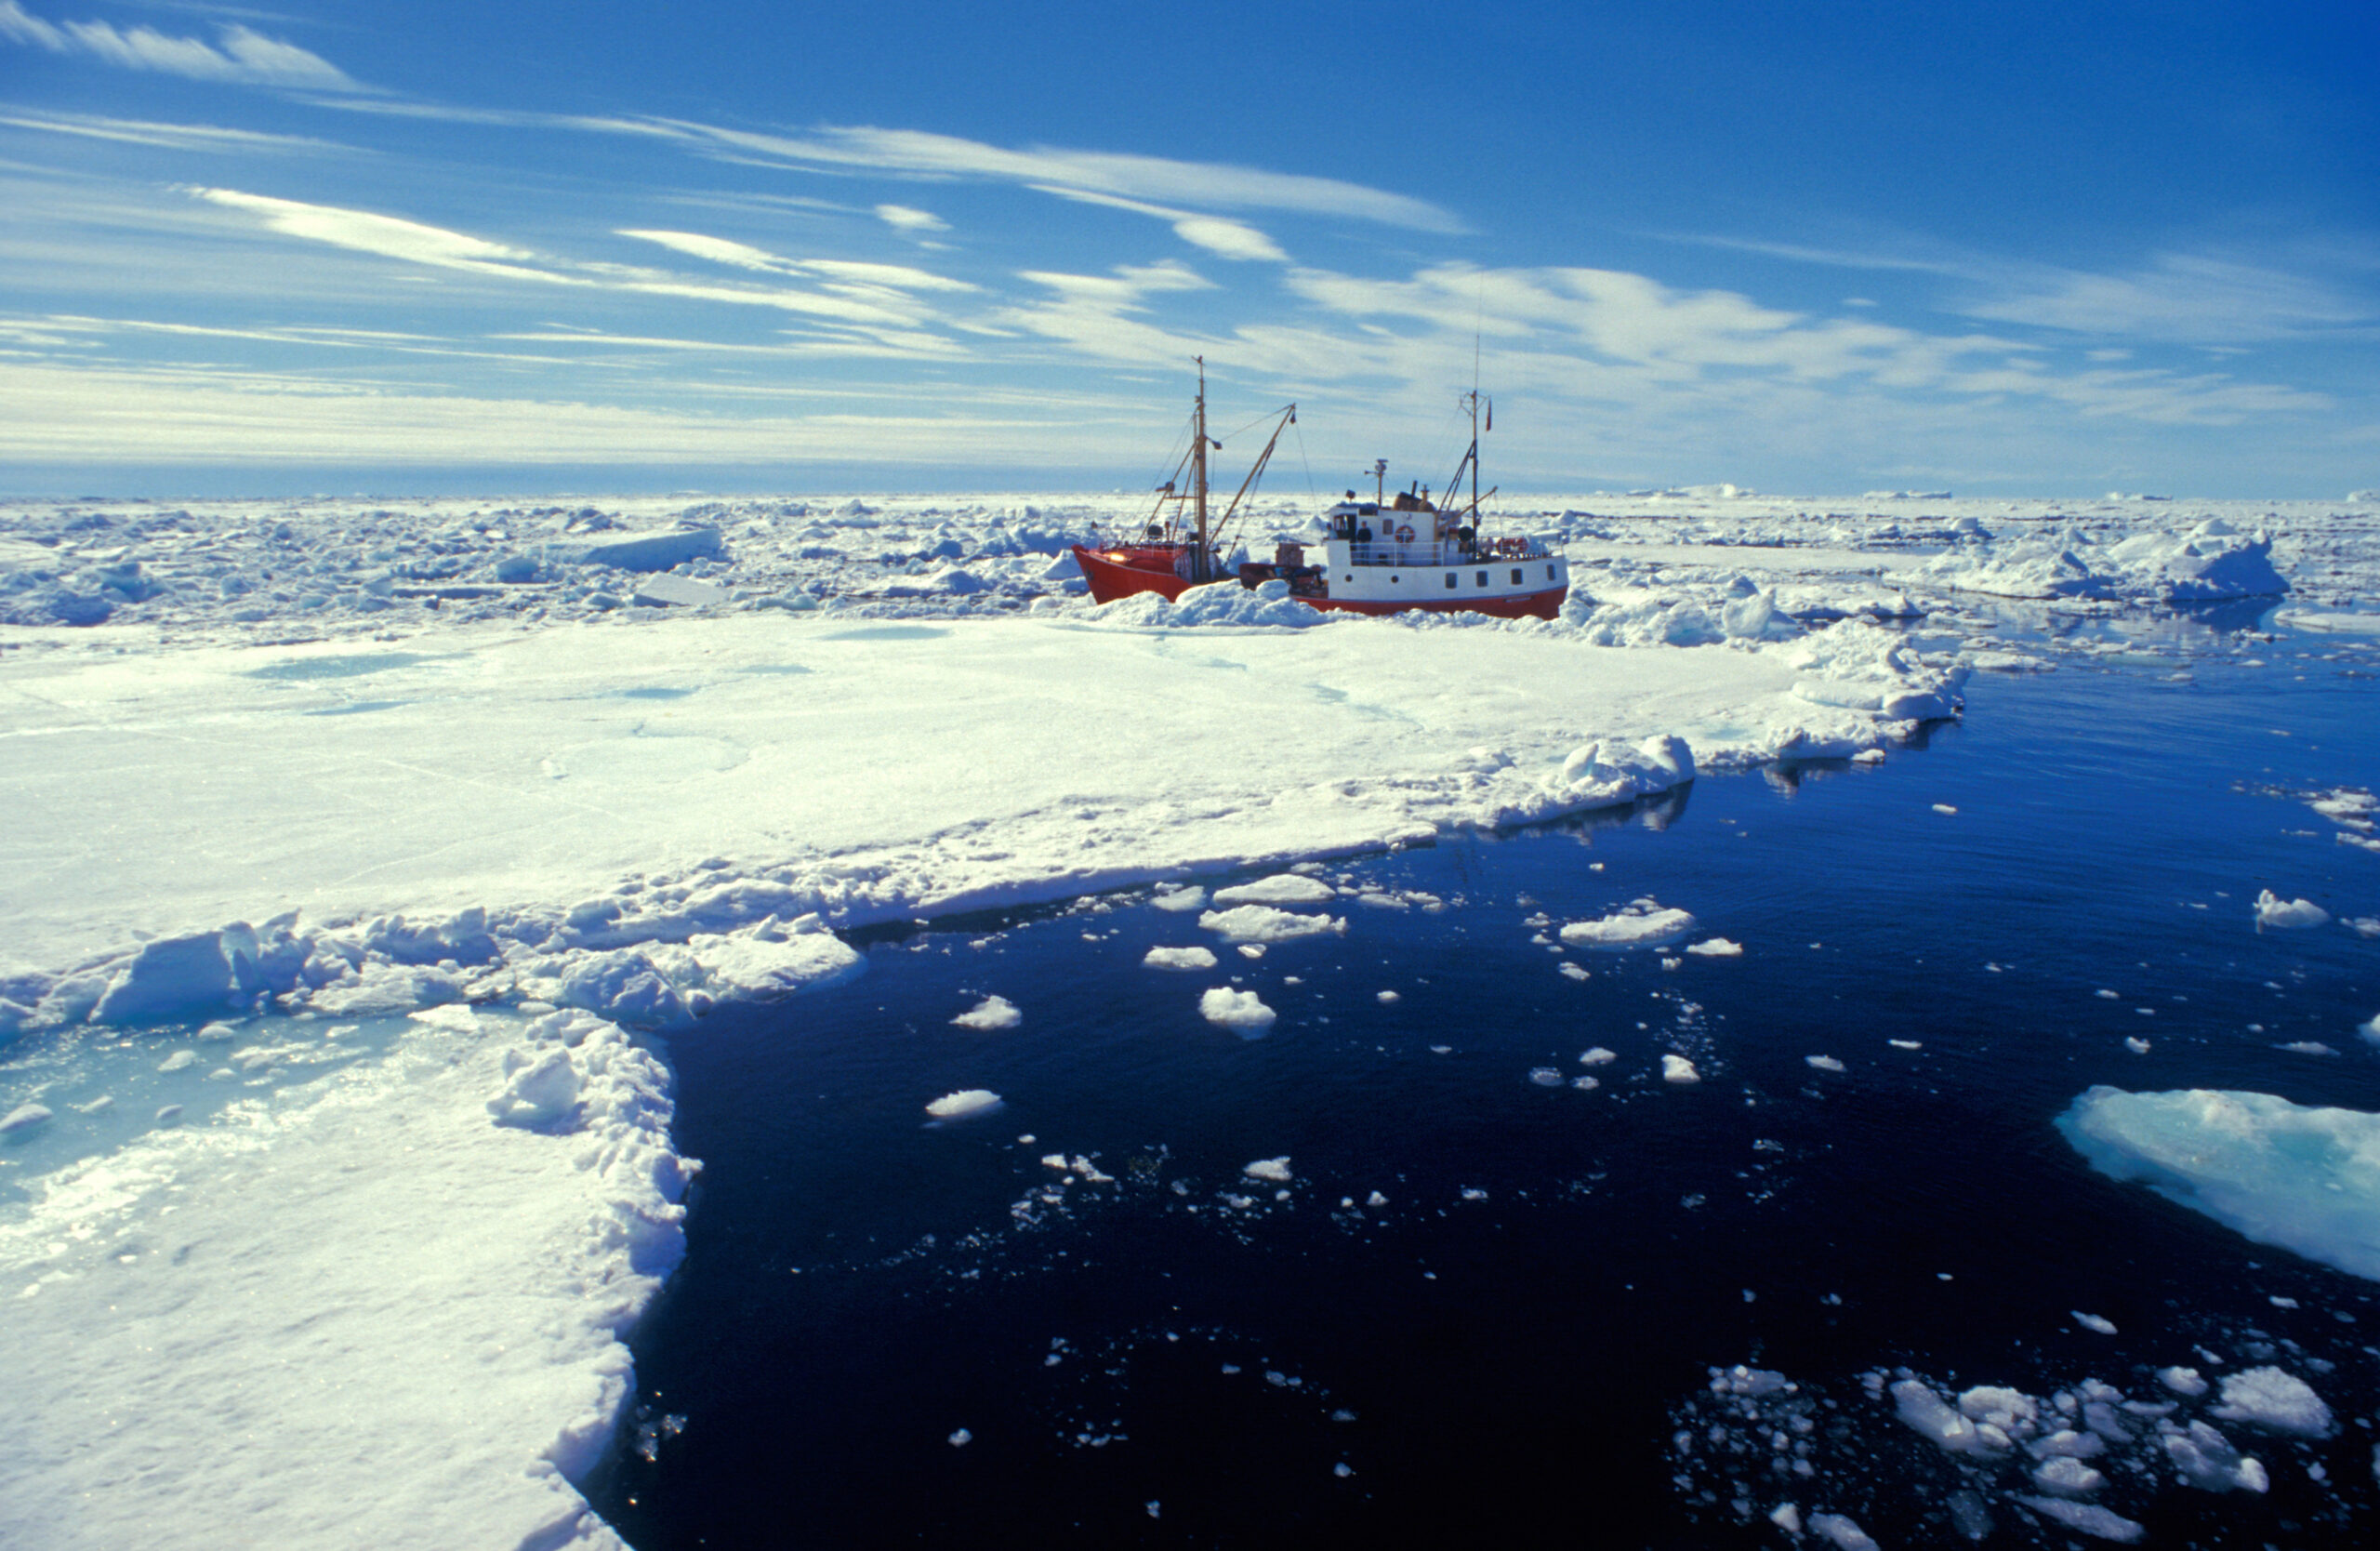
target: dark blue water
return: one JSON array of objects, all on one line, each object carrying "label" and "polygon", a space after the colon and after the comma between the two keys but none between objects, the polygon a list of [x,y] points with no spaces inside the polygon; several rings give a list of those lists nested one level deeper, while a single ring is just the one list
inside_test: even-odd
[{"label": "dark blue water", "polygon": [[[2268,1497],[2118,1485],[2108,1498],[2163,1544],[2368,1544],[2378,1524],[2367,1420],[2380,1402],[2380,1288],[2267,1247],[2084,1166],[2050,1123],[2085,1087],[2229,1087],[2380,1110],[2380,1055],[2353,1027],[2380,1011],[2380,944],[2346,927],[2257,935],[2250,903],[2264,887],[2349,917],[2380,915],[2380,855],[2342,844],[2303,795],[2380,773],[2370,656],[2322,641],[2232,643],[2188,669],[2149,658],[1971,684],[1967,718],[1884,762],[1711,779],[1649,811],[1333,865],[1326,879],[1408,895],[1405,909],[1340,901],[1348,932],[1245,958],[1137,894],[876,940],[860,981],[777,1009],[722,1013],[675,1044],[682,1149],[705,1159],[684,1266],[635,1340],[645,1451],[627,1447],[591,1489],[603,1514],[642,1551],[704,1545],[1782,1544],[1781,1531],[1730,1506],[1727,1475],[1673,1436],[1700,1425],[1710,1367],[1751,1361],[1808,1385],[1822,1446],[1799,1500],[1850,1512],[1885,1545],[1954,1543],[1941,1501],[1956,1472],[1862,1393],[1859,1374],[1900,1365],[1944,1382],[2049,1389],[2095,1374],[2128,1386],[2204,1345],[2308,1372],[2345,1425],[2331,1441],[2254,1440],[2275,1478]],[[1548,951],[1530,918],[1587,919],[1647,894],[1744,948],[1741,958]],[[1281,1013],[1267,1038],[1249,1041],[1199,1017],[1198,991],[1236,981]],[[925,1103],[978,1086],[1006,1096],[999,1114],[929,1129]],[[1021,1027],[978,1034],[948,1022],[991,992],[1024,1009]],[[1143,968],[1147,948],[1200,942],[1222,956],[1205,974]],[[1999,1508],[1997,1544],[2074,1541]],[[1084,1158],[1108,1181],[1059,1184],[1043,1155]],[[1242,1166],[1287,1154],[1287,1200]],[[1693,1060],[1699,1084],[1660,1080],[1670,1053]],[[2115,1322],[2113,1337],[2077,1327],[2078,1308]]]}]

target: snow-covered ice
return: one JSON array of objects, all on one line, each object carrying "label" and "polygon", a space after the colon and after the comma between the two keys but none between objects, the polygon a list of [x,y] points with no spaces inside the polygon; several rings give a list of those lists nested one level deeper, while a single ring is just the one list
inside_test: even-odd
[{"label": "snow-covered ice", "polygon": [[1199,927],[1214,932],[1229,942],[1269,945],[1345,931],[1345,921],[1323,915],[1310,915],[1257,904],[1244,904],[1226,909],[1207,911],[1199,917]]},{"label": "snow-covered ice", "polygon": [[998,1094],[984,1089],[972,1089],[953,1092],[929,1102],[925,1107],[926,1113],[936,1121],[949,1121],[974,1118],[995,1112],[1004,1107],[1004,1102]]},{"label": "snow-covered ice", "polygon": [[2098,1170],[2119,1180],[2139,1180],[2168,1199],[2202,1213],[2256,1241],[2277,1245],[2366,1279],[2380,1280],[2380,1115],[2333,1107],[2303,1107],[2273,1095],[2248,1092],[2200,1090],[2134,1094],[2099,1084],[2083,1093],[2056,1122],[2070,1143]]},{"label": "snow-covered ice", "polygon": [[996,994],[987,996],[972,1008],[950,1019],[954,1026],[980,1031],[991,1031],[1015,1027],[1023,1022],[1023,1015],[1020,1010],[1004,997]]},{"label": "snow-covered ice", "polygon": [[2261,892],[2254,906],[2255,922],[2259,931],[2267,929],[2299,929],[2324,925],[2332,919],[2329,912],[2314,903],[2304,898],[2283,901],[2268,889]]},{"label": "snow-covered ice", "polygon": [[1336,899],[1338,891],[1318,879],[1297,873],[1281,873],[1251,882],[1214,890],[1210,898],[1218,908],[1255,904],[1281,906],[1319,904]]},{"label": "snow-covered ice", "polygon": [[[595,1465],[633,1390],[623,1336],[682,1253],[680,1199],[695,1165],[671,1151],[667,1069],[616,1027],[575,1010],[530,1020],[447,1010],[431,1020],[399,1020],[384,1049],[259,1095],[245,1089],[203,1123],[159,1127],[28,1180],[27,1199],[0,1212],[0,1274],[12,1284],[0,1354],[17,1400],[0,1417],[0,1516],[14,1544],[62,1547],[366,1544],[618,1546],[572,1486]],[[483,1099],[515,1090],[510,1075],[558,1061],[570,1067],[572,1100],[498,1124]]]},{"label": "snow-covered ice", "polygon": [[1211,969],[1218,960],[1211,950],[1200,946],[1180,947],[1160,947],[1151,948],[1144,956],[1143,962],[1149,967],[1168,970],[1191,971]]},{"label": "snow-covered ice", "polygon": [[1602,948],[1626,948],[1653,946],[1672,941],[1693,929],[1695,918],[1684,909],[1663,907],[1650,897],[1642,898],[1604,918],[1564,924],[1559,935],[1565,944]]},{"label": "snow-covered ice", "polygon": [[1245,1176],[1278,1184],[1289,1184],[1293,1177],[1289,1156],[1282,1156],[1250,1162],[1244,1167],[1242,1172]]},{"label": "snow-covered ice", "polygon": [[1277,1014],[1263,1002],[1256,992],[1215,987],[1203,993],[1199,1006],[1200,1014],[1210,1022],[1250,1035],[1261,1033],[1276,1021]]}]

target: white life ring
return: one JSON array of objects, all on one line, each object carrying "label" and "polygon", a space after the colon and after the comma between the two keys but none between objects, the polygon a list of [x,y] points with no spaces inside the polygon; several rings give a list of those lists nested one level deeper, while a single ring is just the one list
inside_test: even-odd
[{"label": "white life ring", "polygon": [[1410,544],[1415,538],[1415,531],[1410,524],[1399,525],[1395,535],[1397,542]]}]

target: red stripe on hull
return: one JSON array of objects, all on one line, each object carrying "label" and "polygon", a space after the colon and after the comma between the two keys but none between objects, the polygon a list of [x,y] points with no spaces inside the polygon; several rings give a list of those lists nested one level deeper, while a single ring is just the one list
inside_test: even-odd
[{"label": "red stripe on hull", "polygon": [[1567,596],[1567,586],[1536,592],[1501,597],[1473,597],[1460,602],[1417,601],[1411,603],[1302,597],[1296,600],[1318,609],[1355,612],[1373,616],[1412,611],[1438,613],[1473,613],[1505,618],[1533,617],[1555,619]]},{"label": "red stripe on hull", "polygon": [[[1104,604],[1140,592],[1157,592],[1171,602],[1194,584],[1171,569],[1175,549],[1130,546],[1100,552],[1077,546],[1072,549],[1094,602]],[[1411,602],[1377,601],[1299,596],[1297,600],[1316,608],[1377,616],[1409,611],[1442,613],[1471,612],[1501,618],[1556,618],[1567,597],[1567,586],[1523,594],[1474,596],[1460,601],[1419,600]],[[1119,563],[1113,555],[1129,557]]]}]

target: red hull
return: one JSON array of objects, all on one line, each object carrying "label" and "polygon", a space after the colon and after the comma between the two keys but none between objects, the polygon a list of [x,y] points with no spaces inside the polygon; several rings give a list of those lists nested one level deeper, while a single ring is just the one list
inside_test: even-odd
[{"label": "red hull", "polygon": [[[1094,602],[1104,604],[1136,593],[1157,592],[1171,602],[1194,584],[1172,569],[1179,548],[1170,546],[1130,546],[1097,550],[1075,545],[1073,550]],[[1457,603],[1363,601],[1292,594],[1297,600],[1318,609],[1382,615],[1407,611],[1475,613],[1501,618],[1556,618],[1567,595],[1567,586],[1532,592],[1501,596],[1474,596]]]}]

